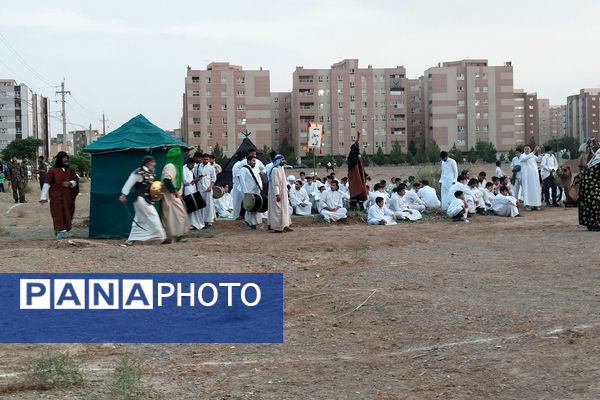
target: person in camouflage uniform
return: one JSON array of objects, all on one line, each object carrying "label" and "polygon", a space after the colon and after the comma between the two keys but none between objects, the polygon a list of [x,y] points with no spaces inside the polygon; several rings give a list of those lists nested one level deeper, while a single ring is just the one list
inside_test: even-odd
[{"label": "person in camouflage uniform", "polygon": [[8,163],[8,170],[7,179],[10,181],[14,199],[15,203],[25,203],[25,185],[27,177],[27,170],[25,166],[17,161],[17,156],[13,155],[11,158],[11,162]]}]

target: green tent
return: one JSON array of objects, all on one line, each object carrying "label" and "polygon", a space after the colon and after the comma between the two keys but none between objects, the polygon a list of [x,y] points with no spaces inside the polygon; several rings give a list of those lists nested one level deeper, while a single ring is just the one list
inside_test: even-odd
[{"label": "green tent", "polygon": [[85,147],[82,151],[91,153],[91,179],[90,202],[89,236],[99,238],[113,238],[128,237],[134,214],[133,207],[134,195],[130,192],[126,206],[120,203],[118,199],[122,187],[133,170],[139,166],[144,155],[150,154],[156,158],[156,178],[160,180],[160,174],[169,148],[178,147],[189,151],[190,146],[175,138],[153,124],[140,114],[98,140]]}]

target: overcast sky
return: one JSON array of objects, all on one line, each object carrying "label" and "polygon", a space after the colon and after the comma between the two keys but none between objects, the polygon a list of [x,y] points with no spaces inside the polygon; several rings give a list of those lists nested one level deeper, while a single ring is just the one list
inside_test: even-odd
[{"label": "overcast sky", "polygon": [[[211,61],[225,61],[251,69],[270,69],[271,91],[290,91],[294,67],[326,68],[343,58],[358,58],[361,68],[371,64],[376,68],[405,65],[408,77],[418,77],[428,68],[440,62],[469,58],[487,58],[490,65],[501,65],[508,60],[514,64],[514,87],[538,93],[538,97],[549,98],[552,104],[564,104],[568,95],[577,93],[583,87],[600,87],[600,0],[450,1],[446,0],[294,1],[206,1],[106,0],[99,2],[68,0],[12,2],[3,0],[0,11],[0,78],[11,78],[27,84],[52,100],[58,99],[51,84],[59,84],[64,77],[73,97],[68,97],[67,117],[70,131],[90,124],[101,131],[101,113],[105,111],[111,131],[140,112],[163,129],[179,128],[186,66],[203,70]],[[52,135],[62,132],[60,121],[52,118]],[[61,104],[52,102],[52,115],[57,116]]]}]

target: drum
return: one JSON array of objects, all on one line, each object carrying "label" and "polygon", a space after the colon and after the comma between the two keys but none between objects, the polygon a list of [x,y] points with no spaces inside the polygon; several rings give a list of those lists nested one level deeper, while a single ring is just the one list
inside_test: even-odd
[{"label": "drum", "polygon": [[202,197],[200,192],[195,192],[188,195],[183,196],[183,200],[186,207],[188,213],[191,213],[205,207],[206,203]]},{"label": "drum", "polygon": [[267,198],[258,194],[246,193],[243,198],[242,203],[244,209],[249,212],[263,212],[267,211],[268,207],[268,202]]},{"label": "drum", "polygon": [[214,186],[212,191],[213,195],[213,199],[219,199],[219,198],[223,197],[224,193],[223,188],[219,186]]}]

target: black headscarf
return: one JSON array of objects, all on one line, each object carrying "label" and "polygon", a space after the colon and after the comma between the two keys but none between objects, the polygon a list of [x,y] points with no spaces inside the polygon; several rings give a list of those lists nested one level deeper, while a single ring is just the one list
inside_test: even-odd
[{"label": "black headscarf", "polygon": [[[69,167],[68,166],[68,156],[66,152],[62,151],[61,151],[56,155],[55,160],[55,162],[54,167],[63,168]],[[63,157],[64,157],[67,156],[67,164],[64,164],[63,161]]]},{"label": "black headscarf", "polygon": [[146,155],[142,158],[141,165],[142,167],[147,163],[150,161],[154,161],[156,159],[152,156],[150,155]]},{"label": "black headscarf", "polygon": [[348,169],[349,171],[353,169],[358,163],[359,161],[360,151],[359,147],[357,143],[353,143],[350,148],[350,152],[347,159]]}]

